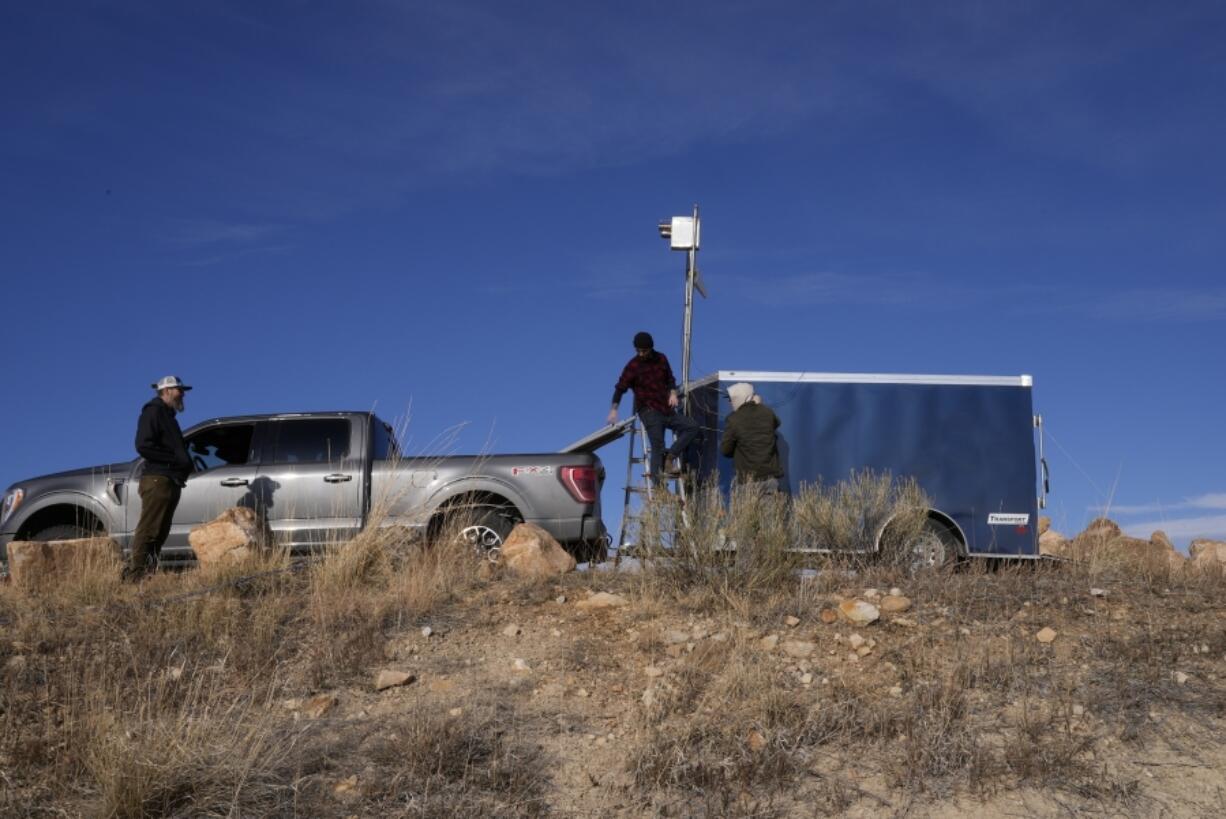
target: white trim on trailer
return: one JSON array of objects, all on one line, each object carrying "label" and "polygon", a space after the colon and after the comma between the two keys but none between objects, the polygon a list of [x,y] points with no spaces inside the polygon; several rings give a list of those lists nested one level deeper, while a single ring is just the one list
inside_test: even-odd
[{"label": "white trim on trailer", "polygon": [[691,389],[716,381],[780,382],[789,383],[843,383],[990,386],[1033,387],[1033,376],[1025,374],[1014,376],[951,375],[900,374],[878,373],[831,373],[722,370],[690,383]]}]

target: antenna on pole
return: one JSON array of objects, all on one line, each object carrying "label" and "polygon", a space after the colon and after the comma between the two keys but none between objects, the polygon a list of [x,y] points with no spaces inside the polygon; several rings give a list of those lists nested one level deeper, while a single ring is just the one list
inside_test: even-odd
[{"label": "antenna on pole", "polygon": [[689,391],[692,331],[693,297],[695,290],[705,299],[708,295],[697,266],[697,254],[700,247],[700,222],[698,205],[694,204],[691,216],[679,216],[660,222],[658,228],[661,237],[669,239],[671,250],[686,252],[686,273],[682,349],[682,391],[685,411],[689,409]]}]

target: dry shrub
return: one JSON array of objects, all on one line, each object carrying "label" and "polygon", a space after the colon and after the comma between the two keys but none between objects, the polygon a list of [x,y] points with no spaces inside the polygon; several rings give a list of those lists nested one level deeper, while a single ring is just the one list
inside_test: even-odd
[{"label": "dry shrub", "polygon": [[167,692],[165,678],[149,680],[143,690],[130,691],[122,712],[112,710],[109,703],[97,703],[87,712],[91,718],[85,748],[85,765],[99,794],[92,812],[113,817],[269,815],[283,810],[292,800],[294,784],[307,762],[302,729],[295,730],[275,721],[265,703],[255,703],[248,697],[211,689],[203,676],[188,684],[189,692],[177,700]]},{"label": "dry shrub", "polygon": [[369,758],[380,771],[363,796],[376,804],[379,815],[450,818],[457,816],[535,817],[549,813],[542,796],[546,780],[544,761],[535,746],[517,740],[517,715],[506,704],[480,700],[467,703],[459,716],[450,716],[423,705],[397,718],[368,748]]},{"label": "dry shrub", "polygon": [[879,473],[866,469],[852,472],[847,480],[831,484],[803,484],[794,502],[794,514],[798,543],[808,548],[829,550],[836,553],[870,555],[876,553],[880,539],[880,555],[891,561],[905,561],[909,555],[909,548],[922,534],[930,501],[913,478],[896,478],[888,471]]}]

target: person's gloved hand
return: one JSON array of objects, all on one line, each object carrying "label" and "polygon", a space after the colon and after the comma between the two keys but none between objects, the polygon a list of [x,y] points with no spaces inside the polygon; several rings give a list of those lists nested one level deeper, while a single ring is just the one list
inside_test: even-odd
[{"label": "person's gloved hand", "polygon": [[607,417],[607,425],[615,425],[618,420],[618,412],[616,408],[612,408]]}]

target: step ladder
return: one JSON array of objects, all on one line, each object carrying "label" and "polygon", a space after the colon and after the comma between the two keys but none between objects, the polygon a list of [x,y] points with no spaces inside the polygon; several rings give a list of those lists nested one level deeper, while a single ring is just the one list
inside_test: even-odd
[{"label": "step ladder", "polygon": [[[651,458],[650,442],[645,427],[635,414],[629,430],[628,456],[622,520],[619,534],[617,551],[619,559],[623,551],[632,552],[638,545],[644,508],[654,499],[655,492],[662,490],[654,481],[650,470]],[[671,485],[673,493],[680,502],[682,522],[687,522],[685,506],[686,498],[686,478],[684,474],[667,478],[665,486]]]}]

